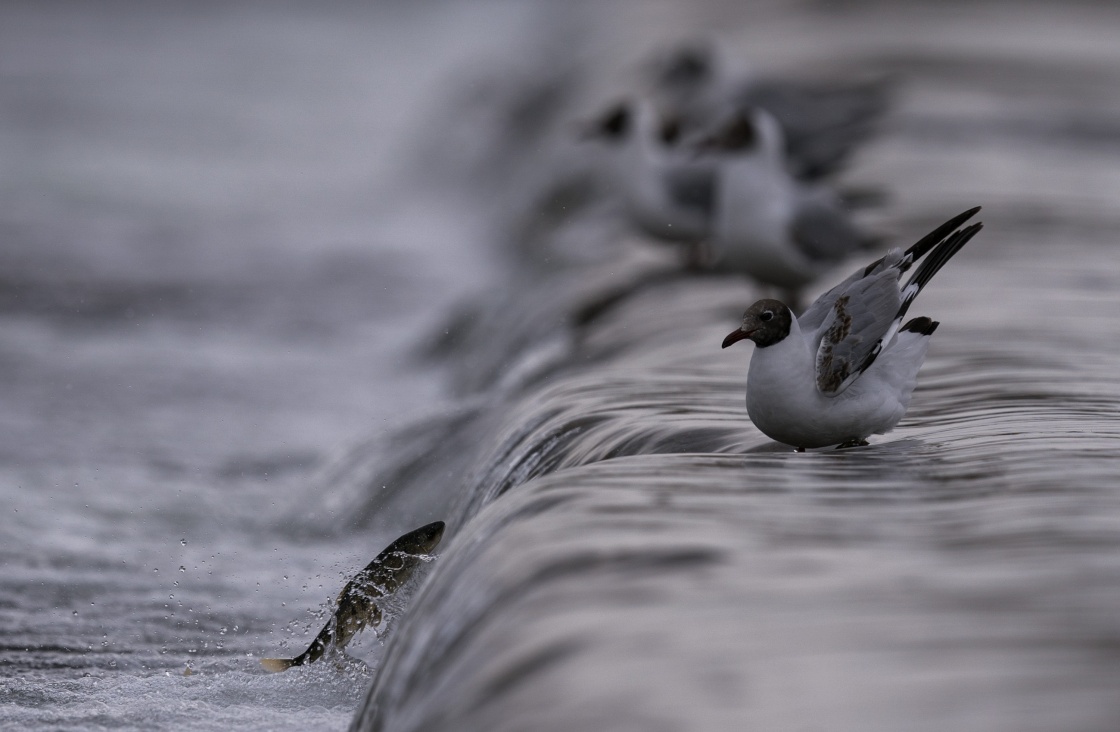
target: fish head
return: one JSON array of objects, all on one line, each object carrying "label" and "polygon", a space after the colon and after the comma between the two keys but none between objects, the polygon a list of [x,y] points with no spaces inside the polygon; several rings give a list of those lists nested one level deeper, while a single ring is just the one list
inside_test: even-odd
[{"label": "fish head", "polygon": [[428,554],[437,547],[442,538],[445,528],[444,522],[436,521],[409,532],[398,539],[394,544],[394,549],[399,552],[412,555],[421,555]]}]

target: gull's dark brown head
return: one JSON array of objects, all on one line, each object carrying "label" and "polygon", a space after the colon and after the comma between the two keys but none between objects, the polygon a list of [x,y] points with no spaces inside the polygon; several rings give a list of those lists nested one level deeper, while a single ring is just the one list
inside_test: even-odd
[{"label": "gull's dark brown head", "polygon": [[655,81],[660,87],[694,89],[710,81],[714,75],[715,60],[712,49],[706,43],[694,42],[679,47],[662,59],[655,69]]},{"label": "gull's dark brown head", "polygon": [[793,314],[787,306],[778,300],[764,299],[755,303],[745,311],[741,327],[732,332],[724,340],[721,347],[725,348],[743,339],[749,339],[762,349],[781,341],[789,335],[792,326]]},{"label": "gull's dark brown head", "polygon": [[756,149],[762,140],[755,117],[751,110],[744,109],[736,112],[712,132],[695,143],[696,150],[702,152],[747,153]]},{"label": "gull's dark brown head", "polygon": [[582,126],[580,136],[584,139],[595,139],[610,142],[619,142],[627,137],[633,125],[633,112],[630,104],[623,100],[612,105],[596,118]]},{"label": "gull's dark brown head", "polygon": [[671,147],[675,146],[680,142],[684,129],[684,125],[680,117],[673,115],[668,115],[663,117],[658,131],[660,140],[663,145],[667,147]]}]

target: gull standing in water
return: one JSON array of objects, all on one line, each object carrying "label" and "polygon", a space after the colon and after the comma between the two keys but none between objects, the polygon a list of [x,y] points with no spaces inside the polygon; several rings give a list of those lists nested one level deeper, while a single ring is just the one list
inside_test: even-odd
[{"label": "gull standing in water", "polygon": [[[723,340],[723,348],[746,338],[757,344],[748,371],[746,403],[750,420],[767,436],[801,450],[837,444],[841,447],[865,445],[868,435],[890,432],[906,412],[929,341],[938,323],[924,316],[901,323],[908,309],[927,282],[983,227],[980,223],[958,228],[980,210],[978,206],[950,219],[904,252],[894,249],[821,296],[799,319],[780,301],[768,299],[758,301],[745,311],[742,325]],[[904,286],[900,286],[901,275],[926,254],[930,254]]]},{"label": "gull standing in water", "polygon": [[787,171],[783,132],[776,119],[762,109],[740,110],[694,146],[717,166],[716,197],[711,240],[711,264],[714,269],[741,272],[763,283],[781,288],[793,309],[798,309],[797,292],[853,253],[868,246],[870,239],[858,230],[837,194],[828,188],[799,181]]}]

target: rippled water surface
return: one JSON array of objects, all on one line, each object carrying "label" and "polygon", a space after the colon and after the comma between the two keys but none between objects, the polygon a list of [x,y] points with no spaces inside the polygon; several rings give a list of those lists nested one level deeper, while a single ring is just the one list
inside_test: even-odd
[{"label": "rippled water surface", "polygon": [[[240,5],[177,11],[12,5],[0,12],[0,368],[4,407],[0,416],[0,726],[14,728],[486,730],[573,729],[1116,730],[1120,720],[1120,277],[1120,45],[1120,13],[1106,6],[991,3],[973,7],[864,3],[742,6],[736,3],[471,4],[308,11]],[[866,448],[795,453],[758,433],[742,404],[750,347],[718,348],[758,292],[735,278],[676,274],[672,257],[622,233],[581,192],[581,153],[562,132],[632,75],[638,58],[668,39],[715,30],[762,68],[891,77],[895,109],[842,182],[889,193],[865,222],[904,245],[957,211],[982,203],[985,229],[931,284],[914,308],[941,321],[906,419]],[[306,645],[344,579],[397,535],[435,518],[450,524],[439,557],[391,608],[387,634],[363,639],[355,653],[371,665],[263,674],[257,659]]]}]

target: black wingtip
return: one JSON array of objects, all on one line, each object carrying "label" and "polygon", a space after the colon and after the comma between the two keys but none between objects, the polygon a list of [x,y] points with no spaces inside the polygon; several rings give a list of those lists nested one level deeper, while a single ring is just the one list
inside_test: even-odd
[{"label": "black wingtip", "polygon": [[983,223],[975,223],[955,233],[938,246],[922,264],[907,284],[907,289],[912,285],[917,284],[919,292],[931,280],[933,276],[983,228]]},{"label": "black wingtip", "polygon": [[905,324],[900,330],[900,332],[913,332],[924,336],[928,336],[932,335],[939,325],[939,321],[934,321],[926,316],[920,316],[912,319]]},{"label": "black wingtip", "polygon": [[951,258],[977,233],[983,228],[983,223],[976,223],[954,233],[938,246],[921,265],[903,289],[904,299],[896,316],[899,321],[905,316],[910,306],[924,287]]},{"label": "black wingtip", "polygon": [[974,216],[981,210],[982,206],[976,206],[953,217],[932,231],[906,250],[906,254],[913,260],[919,259],[931,249],[950,235],[962,224]]}]

